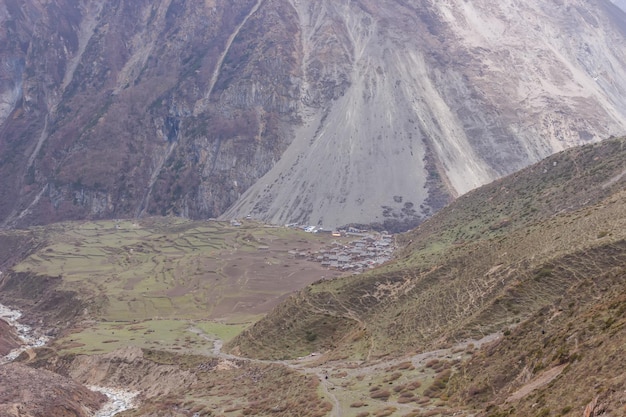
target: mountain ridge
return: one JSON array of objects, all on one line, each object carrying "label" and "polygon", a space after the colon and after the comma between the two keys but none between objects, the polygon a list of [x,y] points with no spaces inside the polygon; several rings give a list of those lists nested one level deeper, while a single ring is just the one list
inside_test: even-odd
[{"label": "mountain ridge", "polygon": [[[562,152],[522,171],[475,190],[460,198],[414,230],[398,237],[398,241],[405,246],[392,262],[370,273],[315,284],[295,296],[231,342],[230,346],[245,355],[280,358],[284,355],[306,354],[308,350],[323,349],[340,356],[373,357],[402,354],[412,349],[431,349],[446,341],[478,336],[504,329],[539,309],[554,302],[581,277],[590,277],[603,271],[601,265],[617,264],[624,259],[623,206],[626,195],[623,185],[625,168],[623,156],[626,149],[624,138]],[[302,332],[318,330],[321,335],[312,343],[308,343]],[[351,334],[362,335],[351,343]],[[576,271],[573,277],[568,274],[570,269]]]},{"label": "mountain ridge", "polygon": [[[622,363],[626,338],[626,290],[626,138],[615,138],[561,152],[523,170],[465,194],[410,232],[394,236],[399,249],[394,259],[369,272],[333,279],[314,261],[317,244],[344,244],[347,240],[285,228],[244,221],[240,225],[159,217],[134,221],[71,222],[0,233],[1,299],[24,313],[25,322],[55,338],[45,346],[28,350],[16,359],[24,376],[47,370],[63,375],[44,374],[80,393],[86,384],[122,389],[136,397],[134,415],[177,415],[231,413],[238,415],[320,416],[361,414],[413,417],[458,415],[476,417],[622,414],[626,371]],[[49,402],[48,385],[32,386],[43,410],[72,401],[64,396]],[[306,275],[315,282],[290,298],[272,296],[274,289],[281,292]],[[259,321],[248,315],[282,300],[275,309]],[[23,391],[11,395],[13,404],[29,404]],[[241,320],[256,323],[241,333]]]},{"label": "mountain ridge", "polygon": [[350,223],[379,224],[393,230],[406,230],[418,224],[459,195],[564,148],[625,132],[625,14],[607,0],[596,3],[580,0],[567,5],[503,2],[495,9],[481,1],[415,4],[403,1],[318,2],[277,0],[247,1],[229,5],[214,1],[190,4],[174,0],[127,2],[7,0],[0,11],[3,67],[0,71],[0,170],[5,180],[1,186],[0,218],[5,228],[65,220],[167,215],[197,218],[250,216],[277,224],[296,222],[334,227]]}]

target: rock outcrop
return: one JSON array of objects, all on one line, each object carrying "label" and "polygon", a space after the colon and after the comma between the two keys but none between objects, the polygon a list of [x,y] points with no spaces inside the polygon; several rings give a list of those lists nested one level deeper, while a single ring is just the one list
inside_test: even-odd
[{"label": "rock outcrop", "polygon": [[83,386],[55,373],[40,369],[35,369],[19,364],[9,364],[0,366],[0,415],[10,417],[34,417],[38,416],[61,417],[91,417],[107,399],[103,394],[93,392]]},{"label": "rock outcrop", "polygon": [[169,214],[194,218],[251,216],[276,223],[296,222],[334,226],[350,223],[376,223],[396,231],[417,224],[458,195],[572,145],[595,141],[626,131],[626,15],[610,0],[558,3],[505,1],[495,5],[485,1],[415,2],[399,0],[372,1],[246,0],[237,2],[161,0],[155,1],[6,0],[0,7],[0,223],[9,227],[79,218],[106,218]]},{"label": "rock outcrop", "polygon": [[13,328],[4,320],[0,319],[0,357],[7,355],[10,351],[20,346],[20,340]]}]

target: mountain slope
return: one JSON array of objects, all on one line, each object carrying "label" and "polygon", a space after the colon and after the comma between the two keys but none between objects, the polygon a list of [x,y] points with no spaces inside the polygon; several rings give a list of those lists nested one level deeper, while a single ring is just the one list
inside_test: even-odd
[{"label": "mountain slope", "polygon": [[[51,333],[53,327],[64,329],[53,342],[18,357],[22,364],[5,365],[0,372],[9,385],[0,387],[9,414],[36,408],[48,414],[96,407],[102,397],[89,395],[80,383],[140,392],[133,415],[190,415],[195,414],[280,415],[473,416],[623,416],[625,326],[626,230],[626,137],[564,151],[522,171],[464,195],[416,229],[396,238],[401,248],[396,259],[367,274],[320,281],[285,302],[272,313],[226,346],[239,356],[223,352],[217,338],[227,337],[226,329],[202,323],[213,302],[197,291],[200,282],[233,300],[229,305],[251,306],[248,295],[225,295],[223,280],[250,283],[259,292],[259,278],[293,277],[311,272],[302,262],[276,259],[282,253],[289,258],[288,228],[231,227],[232,241],[216,224],[168,219],[147,219],[140,222],[78,222],[2,232],[0,262],[6,270],[0,293],[7,302],[22,308],[28,322]],[[324,236],[300,233],[291,243],[300,248],[306,240]],[[258,360],[253,357],[283,358],[303,355],[317,350],[318,354],[292,360]],[[204,261],[224,262],[229,252],[235,263],[220,269]],[[152,298],[156,304],[142,316],[137,308]],[[197,320],[190,320],[189,303],[199,303]],[[93,296],[104,290],[110,291],[109,304]],[[185,288],[192,289],[193,297],[171,302],[186,293]],[[103,353],[119,345],[125,349]],[[246,263],[255,274],[245,273]],[[97,317],[113,321],[98,323]]]},{"label": "mountain slope", "polygon": [[3,357],[10,353],[10,351],[20,346],[21,342],[19,338],[13,328],[4,320],[0,318],[0,357]]},{"label": "mountain slope", "polygon": [[[297,97],[293,97],[292,74],[298,70],[293,34],[299,30],[291,22],[289,11],[276,1],[259,2],[245,1],[233,5],[213,2],[191,3],[169,0],[156,2],[140,1],[89,2],[85,1],[23,2],[8,0],[2,8],[4,60],[14,62],[12,72],[3,74],[5,111],[0,115],[1,135],[2,204],[0,214],[6,225],[45,223],[59,219],[115,217],[167,213],[197,217],[210,217],[220,213],[232,202],[231,189],[234,182],[245,188],[268,169],[285,147]],[[251,97],[236,86],[242,81],[271,87],[271,91],[259,91]],[[266,24],[272,27],[260,37],[250,37]],[[264,53],[267,66],[257,66],[259,54]],[[248,36],[240,29],[247,26]]]},{"label": "mountain slope", "polygon": [[296,356],[319,349],[331,351],[336,355],[370,358],[431,348],[453,341],[492,333],[524,321],[543,308],[553,305],[572,289],[626,262],[626,187],[626,139],[619,139],[562,152],[520,172],[478,189],[460,198],[413,231],[401,237],[406,246],[392,262],[370,273],[336,280],[319,282],[290,299],[231,343],[231,347],[246,355],[277,358]]},{"label": "mountain slope", "polygon": [[623,394],[626,381],[623,363],[619,358],[623,355],[626,339],[624,309],[626,298],[623,282],[626,277],[624,262],[606,266],[603,272],[574,286],[556,303],[537,312],[525,323],[510,331],[507,336],[475,355],[450,382],[449,395],[459,403],[469,404],[485,411],[478,415],[511,415],[516,416],[541,415],[566,415],[577,416],[624,415]]},{"label": "mountain slope", "polygon": [[[623,88],[611,74],[624,60],[623,15],[608,18],[608,3],[599,8],[588,3],[561,5],[473,2],[431,3],[387,2],[383,5],[364,2],[321,2],[311,8],[303,1],[298,9],[305,43],[309,39],[339,42],[347,61],[340,70],[349,86],[328,108],[309,117],[279,163],[255,185],[227,212],[227,217],[249,214],[277,223],[297,222],[335,226],[351,222],[362,223],[379,222],[390,228],[403,221],[414,224],[442,206],[451,198],[567,147],[597,139],[611,132],[623,132]],[[599,35],[598,28],[617,31],[610,35]],[[318,62],[309,57],[309,71]],[[540,25],[529,26],[529,22],[542,21]],[[615,57],[597,59],[606,53]]]},{"label": "mountain slope", "polygon": [[93,416],[107,398],[102,394],[94,392],[66,377],[45,370],[35,369],[19,364],[6,364],[0,367],[0,378],[3,382],[0,392],[0,414],[8,417],[29,416],[39,416],[44,415],[52,417],[80,417]]},{"label": "mountain slope", "polygon": [[232,4],[210,0],[204,2],[160,1],[6,0],[0,7],[0,175],[0,220],[4,226],[39,224],[65,219],[127,217],[166,213],[193,218],[246,216],[278,223],[295,222],[336,226],[348,223],[376,223],[395,231],[416,225],[459,195],[564,148],[625,132],[626,115],[626,15],[608,0],[557,3],[504,1],[495,6],[485,1],[417,2],[399,0],[371,1],[247,0]]}]

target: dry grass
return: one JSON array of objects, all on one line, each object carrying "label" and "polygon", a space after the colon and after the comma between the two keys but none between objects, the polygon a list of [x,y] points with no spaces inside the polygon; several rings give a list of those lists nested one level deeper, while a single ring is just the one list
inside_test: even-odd
[{"label": "dry grass", "polygon": [[[434,348],[452,341],[505,330],[559,299],[564,292],[624,257],[623,241],[626,237],[626,193],[622,181],[611,182],[623,172],[626,155],[625,139],[574,149],[554,156],[528,169],[467,194],[416,229],[399,238],[407,244],[396,260],[368,274],[315,284],[286,302],[231,343],[247,355],[262,357],[292,357],[317,349],[333,350],[338,357],[369,358],[403,354],[409,351]],[[318,335],[314,344],[306,344],[302,340],[305,329]],[[348,338],[358,332],[359,338]]]},{"label": "dry grass", "polygon": [[[626,370],[621,359],[626,345],[626,307],[626,292],[623,287],[626,280],[626,268],[624,263],[606,268],[605,272],[575,286],[564,293],[560,301],[535,313],[530,319],[513,330],[510,335],[476,355],[450,382],[454,399],[480,407],[487,401],[494,401],[494,405],[487,415],[512,415],[517,416],[536,415],[536,409],[551,410],[547,415],[581,415],[585,406],[598,395],[610,415],[624,415],[621,394],[626,386]],[[559,366],[566,366],[561,374],[552,381],[509,403],[505,402],[511,393],[551,372]]]}]

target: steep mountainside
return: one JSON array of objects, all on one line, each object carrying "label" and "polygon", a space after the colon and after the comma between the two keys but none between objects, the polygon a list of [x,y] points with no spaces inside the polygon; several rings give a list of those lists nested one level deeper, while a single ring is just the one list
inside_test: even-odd
[{"label": "steep mountainside", "polygon": [[0,357],[5,356],[12,350],[20,346],[20,340],[15,331],[11,328],[7,322],[0,318]]},{"label": "steep mountainside", "polygon": [[[438,213],[415,230],[401,237],[406,245],[395,260],[371,273],[317,283],[287,301],[233,342],[232,346],[244,354],[265,357],[298,356],[317,349],[328,349],[358,357],[370,358],[438,346],[442,342],[492,333],[524,320],[542,308],[552,305],[568,291],[601,275],[614,266],[622,268],[626,260],[626,138],[583,147],[560,153],[518,173],[469,193]],[[308,333],[317,334],[313,342],[304,336]]]},{"label": "steep mountainside", "polygon": [[334,226],[350,223],[379,223],[392,230],[417,224],[458,195],[562,149],[626,131],[626,15],[609,0],[498,2],[371,0],[346,1],[270,0],[219,1],[143,0],[4,0],[0,6],[0,221],[6,226],[37,224],[72,218],[101,218],[170,214],[195,218],[248,215],[271,222],[298,222]]},{"label": "steep mountainside", "polygon": [[[626,137],[564,151],[522,171],[468,193],[407,234],[398,237],[405,245],[395,260],[367,274],[316,283],[290,299],[230,343],[232,351],[247,356],[279,359],[321,352],[336,363],[358,359],[392,365],[394,356],[415,363],[423,351],[461,346],[446,358],[422,395],[443,400],[446,406],[475,408],[459,415],[502,416],[577,416],[624,415],[625,370],[620,359],[624,353],[626,317],[624,281],[626,277]],[[470,361],[459,366],[467,341],[499,333],[499,339],[475,353]]]},{"label": "steep mountainside", "polygon": [[[522,417],[625,415],[626,277],[626,138],[609,140],[564,151],[522,171],[468,193],[407,234],[397,236],[397,258],[366,274],[319,281],[282,303],[271,313],[236,337],[242,326],[228,324],[239,308],[254,309],[252,296],[268,300],[263,286],[296,282],[308,274],[323,274],[295,254],[324,236],[278,227],[240,226],[166,218],[135,221],[70,222],[0,233],[0,263],[5,271],[0,282],[0,300],[24,312],[24,322],[53,337],[44,347],[28,349],[12,364],[0,366],[0,415],[91,415],[103,397],[90,394],[82,384],[94,385],[134,398],[130,416],[252,415],[259,416]],[[215,316],[216,297],[227,301]],[[251,291],[228,290],[231,284]]]},{"label": "steep mountainside", "polygon": [[63,417],[82,417],[93,416],[100,406],[106,399],[105,395],[91,391],[85,387],[69,379],[45,370],[36,370],[20,364],[8,364],[0,367],[0,379],[3,383],[0,387],[0,415],[8,417],[34,417],[38,416]]}]

